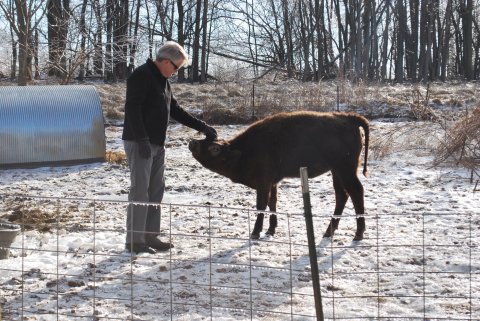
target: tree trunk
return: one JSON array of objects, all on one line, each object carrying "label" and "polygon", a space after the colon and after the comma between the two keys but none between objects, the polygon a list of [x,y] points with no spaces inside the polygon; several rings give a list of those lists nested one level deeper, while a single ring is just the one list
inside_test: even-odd
[{"label": "tree trunk", "polygon": [[283,21],[285,33],[286,51],[286,65],[288,78],[293,78],[294,74],[293,71],[293,47],[292,32],[290,24],[288,3],[289,4],[288,0],[282,0],[283,17]]},{"label": "tree trunk", "polygon": [[434,0],[432,9],[431,14],[431,18],[432,24],[430,32],[432,41],[432,55],[431,78],[433,80],[438,80],[440,76],[440,69],[441,59],[439,47],[440,45],[438,40],[441,36],[441,28],[442,28],[439,14],[440,10],[440,5],[439,0]]},{"label": "tree trunk", "polygon": [[134,28],[132,40],[130,43],[130,55],[129,64],[127,70],[127,76],[128,76],[132,73],[135,68],[135,61],[137,49],[138,38],[138,34],[140,15],[140,5],[141,7],[140,1],[142,0],[137,0],[135,11],[135,19],[133,28]]},{"label": "tree trunk", "polygon": [[370,70],[369,66],[372,42],[372,38],[373,30],[371,29],[372,25],[372,19],[373,21],[375,16],[373,11],[374,9],[373,5],[372,0],[365,0],[364,2],[365,6],[364,7],[362,19],[363,29],[362,35],[363,41],[363,46],[361,54],[362,71],[362,77],[365,79],[370,79]]},{"label": "tree trunk", "polygon": [[324,7],[324,0],[315,0],[315,5],[314,3],[315,9],[315,20],[316,22],[315,27],[316,35],[317,57],[317,65],[314,80],[318,82],[325,73],[325,60],[327,48],[324,47],[324,40],[323,38],[326,34],[325,30]]},{"label": "tree trunk", "polygon": [[195,14],[194,29],[194,34],[192,52],[192,71],[189,79],[193,82],[199,82],[199,66],[200,44],[201,22],[201,17],[202,1],[197,1]]},{"label": "tree trunk", "polygon": [[308,27],[308,22],[304,20],[306,20],[306,13],[304,7],[303,0],[298,1],[298,15],[300,23],[300,37],[299,41],[301,45],[301,51],[304,64],[302,75],[302,81],[306,81],[309,80],[311,71],[309,61],[309,48]]},{"label": "tree trunk", "polygon": [[[253,0],[251,4],[249,0],[245,0],[245,5],[246,17],[248,29],[247,39],[248,43],[248,47],[251,59],[254,63],[253,62],[252,66],[253,71],[255,79],[258,75],[258,66],[256,65],[258,58],[256,48],[256,43],[255,26],[255,22],[253,18],[254,11],[253,10]],[[252,42],[253,39],[253,44]]]},{"label": "tree trunk", "polygon": [[426,49],[426,53],[425,58],[426,56],[425,65],[426,77],[422,78],[424,82],[432,80],[433,74],[432,66],[433,48],[433,37],[434,39],[433,33],[434,29],[433,12],[434,11],[433,0],[429,0],[427,7],[427,23],[426,34],[427,40]]},{"label": "tree trunk", "polygon": [[87,34],[86,25],[85,18],[86,20],[86,10],[88,2],[88,0],[83,0],[83,1],[81,9],[81,13],[79,22],[80,38],[81,36],[80,43],[80,51],[79,64],[80,62],[78,80],[83,81],[85,76],[86,62],[87,64],[86,53],[86,38]]},{"label": "tree trunk", "polygon": [[404,61],[405,53],[404,48],[405,42],[406,20],[406,15],[405,8],[403,0],[397,0],[396,6],[397,16],[396,44],[396,49],[397,53],[395,59],[395,80],[398,82],[403,82],[404,78]]},{"label": "tree trunk", "polygon": [[418,58],[418,50],[419,22],[419,0],[409,0],[410,14],[410,32],[407,36],[406,48],[407,48],[406,58],[407,64],[407,77],[412,80],[416,82],[418,75],[417,76]]},{"label": "tree trunk", "polygon": [[441,49],[440,47],[441,55],[441,67],[440,76],[442,81],[446,81],[448,72],[447,67],[449,60],[449,56],[450,48],[449,44],[451,35],[451,30],[452,4],[452,0],[448,0],[447,2],[445,14],[444,19],[445,21],[443,27],[441,39]]},{"label": "tree trunk", "polygon": [[128,0],[122,0],[120,1],[116,0],[114,6],[112,13],[113,24],[112,37],[113,42],[112,47],[113,57],[112,55],[114,80],[122,80],[126,79],[127,73],[128,42],[127,44],[129,19],[128,8]]},{"label": "tree trunk", "polygon": [[[17,48],[18,44],[18,40],[15,39],[15,33],[13,25],[16,25],[16,19],[14,14],[12,14],[11,17],[12,20],[10,26],[10,30],[12,45],[12,56],[11,65],[10,78],[13,82],[17,74],[17,64],[18,52]],[[13,2],[10,2],[10,10],[13,11]]]},{"label": "tree trunk", "polygon": [[427,54],[428,44],[428,32],[429,28],[428,21],[428,8],[427,1],[421,2],[420,17],[420,30],[423,32],[420,32],[419,53],[419,76],[421,80],[426,81],[428,74],[427,75],[428,58]]},{"label": "tree trunk", "polygon": [[208,47],[209,47],[207,34],[208,28],[207,29],[208,23],[208,0],[203,0],[203,4],[202,27],[202,35],[201,58],[201,64],[200,62],[201,70],[201,75],[200,82],[204,84],[207,80],[207,64],[208,62],[206,58],[207,58],[207,51]]},{"label": "tree trunk", "polygon": [[95,15],[96,23],[96,27],[97,27],[94,39],[94,45],[93,66],[93,70],[94,74],[100,76],[104,77],[104,62],[103,64],[104,53],[102,44],[103,28],[103,19],[99,2],[99,0],[93,0],[93,8]]},{"label": "tree trunk", "polygon": [[36,80],[40,79],[40,75],[39,56],[38,54],[39,50],[39,34],[38,29],[35,29],[33,42],[32,49],[35,70],[34,77]]},{"label": "tree trunk", "polygon": [[283,67],[287,66],[286,65],[286,56],[284,38],[282,34],[282,31],[279,20],[280,15],[278,13],[274,0],[270,0],[270,6],[272,10],[274,22],[275,22],[275,28],[274,33],[276,39],[273,39],[275,51],[274,56],[274,63],[275,63]]},{"label": "tree trunk", "polygon": [[[463,52],[462,47],[463,49],[463,36],[462,31],[460,26],[460,22],[461,18],[455,17],[458,15],[452,15],[452,22],[454,33],[455,42],[454,40],[455,48],[455,56],[454,54],[455,59],[453,65],[453,67],[455,75],[463,75],[464,73],[463,65],[462,61]],[[458,21],[455,19],[459,19]]]},{"label": "tree trunk", "polygon": [[115,4],[115,0],[107,0],[106,5],[106,30],[105,63],[105,80],[108,82],[114,81],[113,62],[112,48],[113,34],[113,20]]},{"label": "tree trunk", "polygon": [[67,72],[66,50],[69,25],[70,8],[69,7],[69,0],[49,0],[47,3],[48,36],[49,56],[49,67],[48,72],[49,76],[56,76],[63,79]]},{"label": "tree trunk", "polygon": [[[185,44],[184,24],[185,22],[185,15],[182,0],[177,0],[178,23],[177,26],[178,42],[183,48]],[[183,82],[186,78],[185,73],[185,68],[181,68],[178,72],[177,76],[179,82]]]},{"label": "tree trunk", "polygon": [[12,55],[11,66],[10,79],[13,80],[14,80],[16,76],[16,72],[17,68],[16,69],[17,63],[18,52],[17,49],[18,41],[12,39]]},{"label": "tree trunk", "polygon": [[381,68],[380,74],[381,80],[383,80],[387,78],[388,47],[389,31],[391,19],[390,9],[390,5],[388,3],[386,9],[385,27],[383,33],[383,43],[381,57]]},{"label": "tree trunk", "polygon": [[338,40],[339,62],[339,66],[343,75],[344,74],[346,73],[346,52],[345,45],[348,41],[346,40],[347,36],[346,35],[347,31],[346,28],[342,22],[341,16],[340,5],[339,0],[334,0],[335,10],[338,32]]},{"label": "tree trunk", "polygon": [[473,67],[472,63],[473,53],[473,0],[461,0],[461,11],[463,30],[463,63],[464,77],[468,80],[473,80]]},{"label": "tree trunk", "polygon": [[26,86],[29,79],[30,81],[29,72],[30,68],[28,65],[28,57],[30,49],[29,47],[30,29],[30,20],[28,16],[28,10],[26,1],[19,0],[15,0],[16,4],[17,15],[18,29],[18,40],[19,46],[18,63],[19,67],[18,72],[17,84],[20,86]]}]

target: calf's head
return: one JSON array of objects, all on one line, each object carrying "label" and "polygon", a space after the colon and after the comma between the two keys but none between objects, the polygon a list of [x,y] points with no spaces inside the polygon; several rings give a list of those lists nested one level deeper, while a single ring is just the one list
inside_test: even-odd
[{"label": "calf's head", "polygon": [[189,143],[189,149],[191,152],[193,157],[205,167],[224,176],[230,177],[232,173],[232,169],[239,159],[241,154],[240,150],[231,150],[229,141],[221,140],[211,140],[206,139],[202,140],[191,140]]}]

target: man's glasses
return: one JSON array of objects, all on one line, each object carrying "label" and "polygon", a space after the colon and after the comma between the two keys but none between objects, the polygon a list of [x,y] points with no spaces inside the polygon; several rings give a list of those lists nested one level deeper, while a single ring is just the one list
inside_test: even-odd
[{"label": "man's glasses", "polygon": [[176,65],[173,61],[169,59],[170,62],[174,68],[174,70],[178,70],[180,67]]}]

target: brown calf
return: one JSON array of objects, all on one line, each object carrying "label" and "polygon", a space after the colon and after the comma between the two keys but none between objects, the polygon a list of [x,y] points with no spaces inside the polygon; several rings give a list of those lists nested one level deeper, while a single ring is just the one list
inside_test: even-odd
[{"label": "brown calf", "polygon": [[[369,122],[362,116],[352,113],[329,113],[298,111],[300,112],[279,113],[254,123],[244,131],[230,140],[193,140],[188,144],[194,158],[207,168],[230,179],[234,182],[243,184],[256,190],[257,194],[256,209],[264,211],[268,205],[271,212],[276,212],[277,192],[277,185],[284,177],[299,177],[299,167],[307,167],[309,177],[316,177],[328,171],[332,173],[336,204],[333,217],[323,237],[331,237],[338,226],[339,218],[349,197],[351,198],[357,215],[357,229],[354,240],[361,240],[365,231],[363,186],[357,176],[357,169],[362,148],[362,135],[358,127],[363,127],[365,138],[365,152],[363,174],[366,175],[369,137]],[[250,238],[258,239],[263,226],[264,213],[259,213]],[[277,216],[271,213],[267,234],[274,235],[277,224]]]}]

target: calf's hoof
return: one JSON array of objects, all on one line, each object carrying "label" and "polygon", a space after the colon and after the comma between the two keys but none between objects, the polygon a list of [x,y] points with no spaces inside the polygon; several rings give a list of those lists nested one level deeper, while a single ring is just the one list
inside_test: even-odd
[{"label": "calf's hoof", "polygon": [[252,233],[250,237],[252,240],[256,240],[260,238],[260,233]]},{"label": "calf's hoof", "polygon": [[363,233],[356,233],[355,237],[354,237],[353,241],[359,241],[363,240]]},{"label": "calf's hoof", "polygon": [[266,233],[266,235],[269,235],[274,236],[275,232],[275,228],[269,228]]},{"label": "calf's hoof", "polygon": [[328,228],[324,234],[323,237],[325,238],[329,238],[333,236],[335,231],[336,230],[333,230],[329,228]]}]

